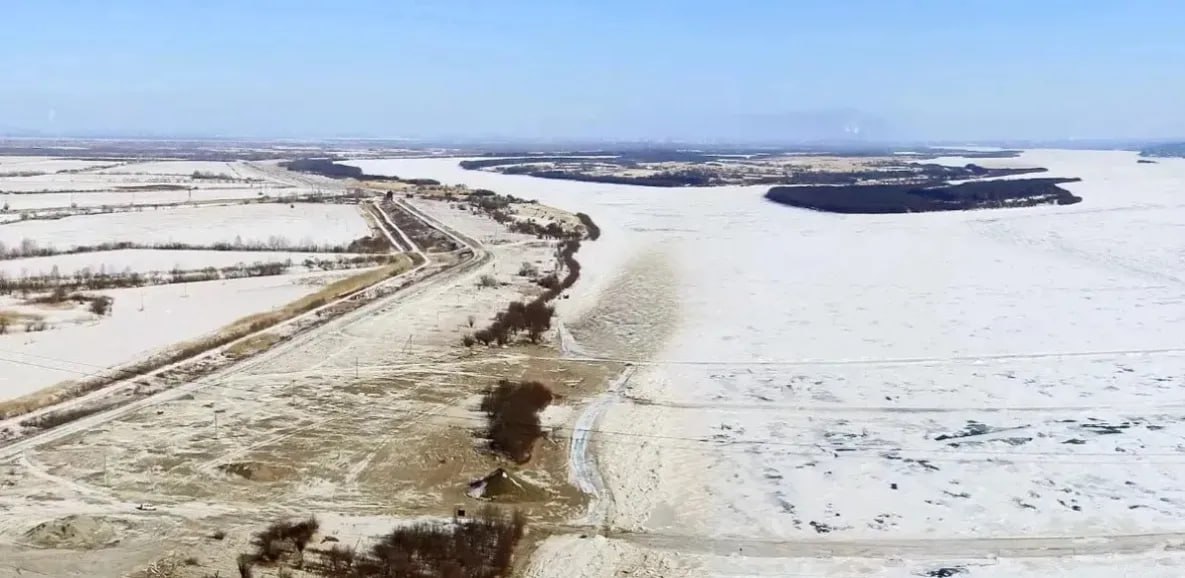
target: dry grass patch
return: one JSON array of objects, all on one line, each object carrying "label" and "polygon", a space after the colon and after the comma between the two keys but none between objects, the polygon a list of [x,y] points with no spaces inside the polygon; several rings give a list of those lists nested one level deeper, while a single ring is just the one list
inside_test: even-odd
[{"label": "dry grass patch", "polygon": [[236,359],[245,358],[265,350],[279,342],[283,337],[273,333],[264,333],[252,336],[233,344],[226,350],[226,354],[230,357]]},{"label": "dry grass patch", "polygon": [[43,315],[6,310],[0,310],[0,321],[7,321],[14,324],[29,321],[37,321],[43,319]]},{"label": "dry grass patch", "polygon": [[8,310],[0,310],[0,334],[5,334],[11,331],[15,327],[21,327],[29,324],[38,323],[42,321],[44,317],[40,315],[14,311]]},{"label": "dry grass patch", "polygon": [[397,259],[390,264],[341,279],[327,285],[314,293],[307,295],[276,310],[252,315],[239,319],[220,332],[220,334],[230,333],[253,332],[276,324],[326,304],[332,301],[404,272],[412,266],[412,259],[406,255],[399,255]]},{"label": "dry grass patch", "polygon": [[241,338],[247,335],[276,325],[347,295],[399,274],[409,269],[411,265],[411,258],[401,254],[397,262],[372,270],[363,272],[331,283],[316,292],[301,298],[273,311],[250,315],[234,322],[210,337],[195,341],[183,343],[177,346],[178,360],[183,359]]},{"label": "dry grass patch", "polygon": [[381,191],[414,191],[416,187],[411,184],[395,180],[367,180],[359,183],[359,186],[366,189]]}]

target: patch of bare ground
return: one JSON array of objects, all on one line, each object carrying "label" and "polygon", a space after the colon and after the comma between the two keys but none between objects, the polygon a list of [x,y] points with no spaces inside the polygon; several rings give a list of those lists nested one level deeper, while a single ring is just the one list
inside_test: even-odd
[{"label": "patch of bare ground", "polygon": [[31,544],[43,547],[65,549],[89,549],[106,546],[118,541],[119,522],[83,515],[71,515],[63,518],[42,522],[25,532],[25,538]]},{"label": "patch of bare ground", "polygon": [[279,342],[283,338],[279,335],[274,333],[264,333],[255,335],[236,343],[227,348],[226,355],[235,359],[241,359],[250,356],[267,349]]}]

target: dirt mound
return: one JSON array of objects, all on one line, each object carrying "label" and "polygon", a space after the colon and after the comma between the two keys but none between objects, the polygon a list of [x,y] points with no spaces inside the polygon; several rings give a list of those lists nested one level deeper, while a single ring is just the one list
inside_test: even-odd
[{"label": "dirt mound", "polygon": [[547,499],[546,492],[521,479],[502,468],[498,468],[486,476],[470,482],[466,494],[471,497],[477,499],[505,502],[526,502],[543,501]]},{"label": "dirt mound", "polygon": [[288,466],[261,463],[257,462],[234,462],[220,466],[220,470],[228,474],[238,476],[250,481],[267,482],[274,482],[289,479],[295,474],[295,470]]},{"label": "dirt mound", "polygon": [[41,523],[27,531],[25,535],[29,542],[36,545],[49,548],[90,549],[111,545],[119,541],[116,525],[106,520],[83,515],[72,515],[66,517]]}]

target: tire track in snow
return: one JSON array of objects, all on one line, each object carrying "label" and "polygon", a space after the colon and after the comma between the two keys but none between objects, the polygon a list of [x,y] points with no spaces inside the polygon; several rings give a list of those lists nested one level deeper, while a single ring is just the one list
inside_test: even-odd
[{"label": "tire track in snow", "polygon": [[612,498],[607,489],[598,468],[597,462],[590,449],[592,439],[597,423],[607,410],[619,399],[621,390],[635,372],[635,367],[631,366],[622,372],[610,385],[607,390],[587,404],[575,422],[570,442],[569,459],[570,479],[581,491],[590,496],[590,502],[583,518],[577,523],[588,525],[600,525],[607,522],[612,505]]}]

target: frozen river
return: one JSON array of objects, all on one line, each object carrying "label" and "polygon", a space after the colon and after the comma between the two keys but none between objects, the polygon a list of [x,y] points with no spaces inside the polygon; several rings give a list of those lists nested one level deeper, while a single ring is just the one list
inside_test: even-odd
[{"label": "frozen river", "polygon": [[946,566],[964,568],[969,576],[1111,576],[1139,568],[1141,576],[1181,576],[1185,565],[1175,554],[1148,554],[1185,541],[1185,273],[1185,159],[1138,165],[1133,152],[1031,151],[1018,158],[974,162],[1049,167],[1051,175],[1083,178],[1066,186],[1085,200],[1074,206],[902,215],[832,215],[784,207],[763,200],[764,188],[660,189],[539,179],[460,169],[455,158],[358,161],[366,171],[482,187],[592,215],[605,233],[580,250],[584,274],[563,314],[583,346],[596,353],[645,361],[598,423],[596,452],[610,497],[603,523],[636,533],[620,539],[558,540],[542,548],[534,575],[565,568],[566,575],[604,575],[616,566],[640,566],[658,575],[799,576],[911,576]]}]

